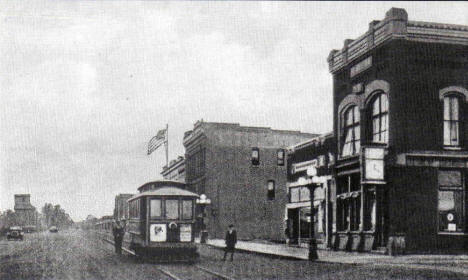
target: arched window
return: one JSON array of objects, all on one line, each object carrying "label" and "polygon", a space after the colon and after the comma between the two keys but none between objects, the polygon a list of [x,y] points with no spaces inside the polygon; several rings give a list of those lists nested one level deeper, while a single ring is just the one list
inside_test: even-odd
[{"label": "arched window", "polygon": [[372,134],[372,142],[377,143],[388,143],[388,98],[386,94],[382,93],[375,97],[372,103],[372,113],[371,117],[372,129],[371,128]]},{"label": "arched window", "polygon": [[348,156],[353,155],[358,153],[360,148],[360,126],[359,122],[360,118],[359,110],[357,106],[352,106],[347,109],[344,113],[342,120],[342,124],[344,140],[343,141],[341,155],[344,156]]},{"label": "arched window", "polygon": [[453,94],[445,95],[443,99],[444,103],[444,146],[452,147],[456,147],[460,146],[460,128],[461,124],[460,117],[460,96]]}]

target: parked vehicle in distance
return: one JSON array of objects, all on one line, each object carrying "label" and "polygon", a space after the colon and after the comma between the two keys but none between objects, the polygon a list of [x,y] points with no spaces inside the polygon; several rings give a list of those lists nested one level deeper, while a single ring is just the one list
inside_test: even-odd
[{"label": "parked vehicle in distance", "polygon": [[23,230],[21,227],[17,226],[14,226],[10,227],[7,233],[7,240],[11,240],[14,239],[19,240],[23,240],[24,235]]},{"label": "parked vehicle in distance", "polygon": [[49,229],[50,232],[54,233],[58,232],[58,228],[55,226],[51,226]]}]

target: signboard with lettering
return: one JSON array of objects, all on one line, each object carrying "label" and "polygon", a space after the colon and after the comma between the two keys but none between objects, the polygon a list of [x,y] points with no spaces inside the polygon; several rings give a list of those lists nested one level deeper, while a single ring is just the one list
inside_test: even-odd
[{"label": "signboard with lettering", "polygon": [[150,227],[150,241],[155,242],[165,242],[167,238],[167,229],[166,224],[151,224]]},{"label": "signboard with lettering", "polygon": [[371,67],[372,65],[372,56],[370,56],[365,59],[354,65],[350,70],[350,77],[354,77],[354,76]]},{"label": "signboard with lettering", "polygon": [[191,224],[184,224],[184,225],[180,225],[180,241],[183,242],[190,242],[192,238]]}]

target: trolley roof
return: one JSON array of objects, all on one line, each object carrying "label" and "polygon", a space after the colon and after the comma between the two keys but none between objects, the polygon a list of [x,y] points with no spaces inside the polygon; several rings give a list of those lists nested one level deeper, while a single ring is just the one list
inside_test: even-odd
[{"label": "trolley roof", "polygon": [[161,187],[154,190],[144,192],[136,194],[131,198],[126,201],[130,201],[134,199],[147,196],[176,196],[195,197],[199,197],[199,195],[195,193],[175,187]]},{"label": "trolley roof", "polygon": [[162,187],[170,187],[168,186],[184,188],[186,184],[181,182],[174,181],[168,180],[158,180],[160,181],[156,181],[148,182],[139,187],[138,186],[138,191],[141,191],[145,187],[149,185],[153,185],[155,188]]}]

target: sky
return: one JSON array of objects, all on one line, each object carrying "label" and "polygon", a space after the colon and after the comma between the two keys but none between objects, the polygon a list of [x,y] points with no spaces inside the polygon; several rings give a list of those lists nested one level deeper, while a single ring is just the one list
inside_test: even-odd
[{"label": "sky", "polygon": [[14,208],[13,196],[17,193],[31,193],[31,203],[39,209],[47,202],[61,205],[76,222],[91,214],[98,217],[112,214],[115,196],[119,193],[135,193],[137,188],[147,181],[161,179],[160,172],[165,163],[165,151],[161,148],[149,156],[145,155],[148,142],[160,129],[169,124],[169,157],[174,158],[185,153],[182,142],[184,131],[191,130],[196,121],[228,122],[315,133],[326,133],[332,130],[332,80],[326,59],[331,49],[341,49],[346,38],[354,39],[367,31],[369,22],[383,19],[386,11],[393,7],[405,8],[412,20],[468,25],[468,4],[464,2],[240,2],[66,1],[1,1],[0,9],[0,211]]}]

